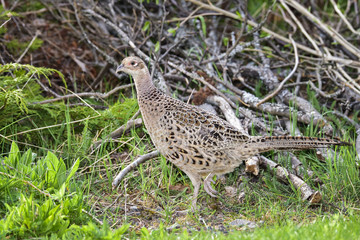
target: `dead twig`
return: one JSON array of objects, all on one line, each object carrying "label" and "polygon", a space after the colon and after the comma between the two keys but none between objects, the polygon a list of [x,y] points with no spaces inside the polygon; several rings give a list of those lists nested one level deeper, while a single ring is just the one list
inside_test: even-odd
[{"label": "dead twig", "polygon": [[143,163],[159,155],[159,151],[158,150],[154,150],[156,151],[153,151],[144,155],[140,156],[125,168],[116,176],[112,183],[112,186],[114,190],[117,186],[118,186],[121,181],[129,172],[133,170],[138,166]]},{"label": "dead twig", "polygon": [[292,43],[294,48],[295,62],[293,70],[289,73],[287,77],[282,81],[274,91],[265,97],[260,101],[256,104],[256,108],[257,107],[263,103],[274,97],[275,95],[279,93],[288,80],[290,79],[297,69],[299,62],[298,54],[296,45],[294,41],[290,35],[289,37]]},{"label": "dead twig", "polygon": [[40,34],[41,34],[39,30],[38,29],[35,33],[34,37],[32,39],[26,48],[21,55],[16,61],[16,63],[19,63],[25,55],[29,50],[31,46],[32,46],[34,42]]},{"label": "dead twig", "polygon": [[126,88],[132,87],[135,85],[133,84],[128,84],[120,86],[119,86],[106,93],[97,93],[87,92],[70,94],[58,97],[51,99],[46,100],[39,102],[34,102],[30,104],[46,104],[63,100],[72,98],[87,97],[95,97],[103,99],[105,99],[107,98],[118,91],[119,91]]}]

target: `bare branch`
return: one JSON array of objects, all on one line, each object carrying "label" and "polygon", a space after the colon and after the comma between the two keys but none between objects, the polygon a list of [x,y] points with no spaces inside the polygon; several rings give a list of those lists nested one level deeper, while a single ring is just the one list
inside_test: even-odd
[{"label": "bare branch", "polygon": [[112,185],[113,189],[115,189],[126,175],[131,171],[141,164],[159,155],[159,151],[155,150],[147,154],[140,156],[134,161],[120,172],[113,181]]}]

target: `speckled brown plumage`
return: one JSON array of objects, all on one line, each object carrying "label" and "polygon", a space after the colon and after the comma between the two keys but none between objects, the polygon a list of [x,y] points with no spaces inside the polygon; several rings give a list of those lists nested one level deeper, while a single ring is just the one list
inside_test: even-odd
[{"label": "speckled brown plumage", "polygon": [[126,57],[118,68],[117,72],[123,71],[133,77],[136,85],[138,102],[146,128],[155,146],[161,154],[187,174],[194,186],[194,197],[191,207],[196,208],[196,202],[202,178],[205,177],[204,184],[204,188],[207,193],[212,196],[216,196],[217,192],[212,188],[210,184],[214,175],[223,174],[231,172],[246,159],[256,154],[275,149],[279,150],[292,149],[302,149],[324,147],[331,145],[346,145],[346,143],[335,139],[283,136],[285,137],[272,137],[250,136],[245,135],[240,132],[234,127],[224,120],[195,106],[190,105],[170,97],[164,94],[154,86],[147,68],[144,62],[139,57]]}]

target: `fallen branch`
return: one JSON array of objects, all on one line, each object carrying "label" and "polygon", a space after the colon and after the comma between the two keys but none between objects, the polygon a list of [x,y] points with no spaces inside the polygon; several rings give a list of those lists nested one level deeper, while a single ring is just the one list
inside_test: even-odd
[{"label": "fallen branch", "polygon": [[319,191],[315,191],[311,189],[309,185],[307,184],[301,179],[295,175],[289,172],[278,164],[263,156],[261,156],[261,165],[262,165],[271,169],[271,170],[275,170],[276,177],[282,181],[286,183],[289,183],[293,185],[301,194],[303,200],[307,200],[311,203],[313,204],[318,203],[321,201],[322,197],[321,193]]},{"label": "fallen branch", "polygon": [[115,189],[126,175],[131,171],[141,164],[157,156],[160,154],[158,150],[156,150],[147,154],[140,156],[130,164],[121,171],[115,178],[112,183],[112,188]]},{"label": "fallen branch", "polygon": [[[124,124],[120,127],[108,135],[105,139],[113,139],[117,138],[121,136],[126,132],[132,128],[135,127],[135,128],[141,126],[142,124],[142,120],[143,119],[139,118],[134,120],[130,120],[125,124]],[[93,145],[95,148],[99,146],[100,144],[104,142],[104,140],[101,140],[94,142]]]}]

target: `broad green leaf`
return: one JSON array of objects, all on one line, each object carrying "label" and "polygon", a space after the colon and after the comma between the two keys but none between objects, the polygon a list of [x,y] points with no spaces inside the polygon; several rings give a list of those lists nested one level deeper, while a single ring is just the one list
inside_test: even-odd
[{"label": "broad green leaf", "polygon": [[10,163],[12,167],[16,168],[19,162],[20,154],[19,149],[16,143],[13,140],[11,147],[8,159],[9,159],[9,163]]},{"label": "broad green leaf", "polygon": [[78,168],[80,163],[80,159],[78,158],[74,163],[72,167],[71,168],[70,172],[66,180],[67,185],[68,184],[70,180],[76,172]]}]

